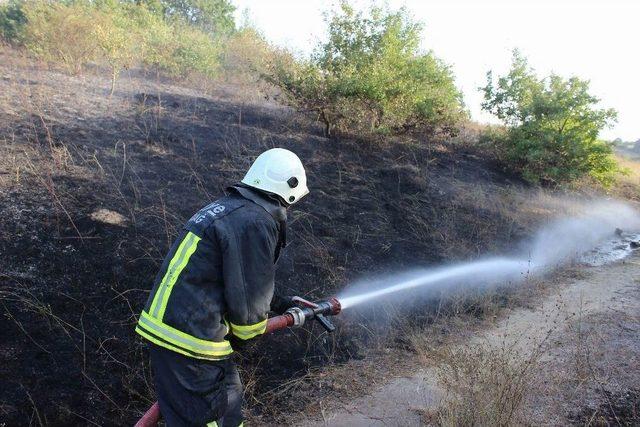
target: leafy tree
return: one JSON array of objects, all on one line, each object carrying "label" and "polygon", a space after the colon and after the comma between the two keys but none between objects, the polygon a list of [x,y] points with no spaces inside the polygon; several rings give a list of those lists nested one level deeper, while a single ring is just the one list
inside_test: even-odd
[{"label": "leafy tree", "polygon": [[140,44],[140,35],[133,19],[130,18],[133,11],[128,7],[123,7],[115,6],[117,7],[104,10],[95,10],[93,22],[93,36],[98,46],[101,56],[107,63],[111,70],[111,87],[110,94],[112,95],[115,89],[115,83],[122,69],[131,67],[134,63],[135,59],[140,56],[142,46]]},{"label": "leafy tree", "polygon": [[310,59],[296,61],[281,55],[273,63],[267,78],[282,89],[291,103],[302,109],[316,112],[324,123],[327,134],[335,127],[371,132],[399,132],[418,127],[431,129],[440,128],[451,129],[464,114],[461,93],[455,86],[451,70],[430,52],[422,53],[419,48],[422,26],[411,19],[406,10],[390,11],[383,8],[374,7],[367,13],[357,11],[343,1],[338,10],[326,16],[329,36],[327,41],[318,46]]},{"label": "leafy tree", "polygon": [[230,35],[235,29],[235,23],[233,15],[236,7],[228,0],[152,0],[154,3],[159,1],[162,5],[164,13],[167,18],[179,17],[188,23],[196,26],[206,32],[217,37]]},{"label": "leafy tree", "polygon": [[256,82],[259,78],[260,74],[265,72],[267,62],[273,50],[269,44],[264,38],[261,33],[249,24],[243,24],[236,32],[225,41],[223,48],[222,59],[221,63],[224,71],[227,76],[233,76],[236,81],[242,80],[246,81],[250,80]]},{"label": "leafy tree", "polygon": [[95,43],[93,24],[94,15],[91,7],[80,2],[67,5],[60,2],[30,1],[24,3],[22,9],[27,21],[21,36],[26,48],[44,60],[61,63],[68,71],[77,74],[81,73],[84,64],[97,60],[99,53],[99,46]]},{"label": "leafy tree", "polygon": [[491,71],[487,75],[487,85],[481,89],[484,93],[483,109],[496,115],[506,126],[506,132],[500,136],[494,136],[494,141],[501,150],[504,160],[522,174],[524,178],[531,182],[559,183],[572,181],[588,175],[605,185],[610,185],[619,169],[612,155],[612,145],[598,139],[599,132],[617,119],[615,109],[597,109],[599,99],[589,94],[589,82],[573,77],[566,79],[554,74],[542,79],[537,77],[525,58],[516,50],[513,54],[512,66],[508,74],[499,78],[495,82]]},{"label": "leafy tree", "polygon": [[19,0],[11,0],[5,4],[0,4],[0,38],[11,43],[19,43],[23,28],[27,21],[27,19],[22,8],[23,2]]}]

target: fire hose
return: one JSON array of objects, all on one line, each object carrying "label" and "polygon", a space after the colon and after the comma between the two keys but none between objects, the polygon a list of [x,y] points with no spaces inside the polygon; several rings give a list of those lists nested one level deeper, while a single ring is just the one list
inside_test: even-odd
[{"label": "fire hose", "polygon": [[[334,297],[324,301],[316,302],[311,302],[299,297],[293,297],[293,302],[297,305],[287,310],[284,314],[269,318],[266,327],[264,334],[267,334],[290,327],[300,327],[308,321],[315,319],[328,332],[333,332],[336,328],[326,316],[331,316],[339,314],[341,310],[341,303]],[[155,402],[146,412],[135,425],[135,427],[156,427],[161,417],[159,403]]]}]

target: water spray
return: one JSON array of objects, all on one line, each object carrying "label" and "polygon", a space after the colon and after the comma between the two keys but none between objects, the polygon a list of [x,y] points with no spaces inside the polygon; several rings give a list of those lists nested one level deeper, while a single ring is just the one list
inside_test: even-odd
[{"label": "water spray", "polygon": [[398,274],[380,279],[367,281],[359,286],[355,286],[344,291],[339,297],[343,308],[349,308],[376,299],[384,297],[401,296],[407,295],[411,291],[428,287],[432,290],[466,283],[471,279],[476,287],[498,282],[514,282],[528,277],[531,272],[539,268],[527,261],[505,258],[493,258],[480,261],[459,264],[427,270],[418,270],[408,274]]},{"label": "water spray", "polygon": [[[576,259],[609,239],[609,245],[615,247],[629,238],[635,239],[640,236],[634,233],[640,229],[640,216],[636,210],[627,204],[611,200],[582,203],[568,201],[566,205],[573,208],[577,211],[574,216],[561,218],[552,221],[539,229],[532,239],[522,246],[521,250],[508,257],[495,257],[445,266],[396,273],[381,277],[367,278],[346,288],[337,297],[345,309],[364,304],[383,298],[400,302],[433,291],[450,291],[464,287],[468,289],[480,289],[493,285],[517,284],[528,278],[540,276],[553,270],[562,264]],[[628,240],[617,257],[608,257],[612,260],[620,259],[630,252]],[[617,227],[624,227],[632,232],[622,236],[623,232]]]}]

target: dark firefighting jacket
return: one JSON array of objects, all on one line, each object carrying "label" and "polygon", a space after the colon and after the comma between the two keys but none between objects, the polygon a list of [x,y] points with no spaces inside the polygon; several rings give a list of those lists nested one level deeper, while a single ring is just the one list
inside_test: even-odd
[{"label": "dark firefighting jacket", "polygon": [[230,194],[202,208],[186,224],[166,257],[154,282],[153,288],[136,327],[136,332],[154,344],[194,358],[216,360],[227,358],[233,350],[227,338],[229,333],[244,341],[265,332],[267,317],[274,291],[275,264],[281,249],[286,243],[286,211],[278,202],[256,191],[242,187],[231,187]]}]

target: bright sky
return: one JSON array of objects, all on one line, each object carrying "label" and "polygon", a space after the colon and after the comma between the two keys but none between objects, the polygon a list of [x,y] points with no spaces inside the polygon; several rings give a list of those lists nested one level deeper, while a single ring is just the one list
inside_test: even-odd
[{"label": "bright sky", "polygon": [[[485,72],[492,68],[496,73],[504,73],[509,67],[512,48],[517,47],[525,54],[537,72],[546,75],[552,71],[564,76],[574,75],[591,81],[591,92],[602,99],[601,106],[618,110],[618,123],[613,129],[604,131],[601,136],[608,139],[621,138],[630,142],[640,138],[640,0],[389,0],[388,4],[394,9],[405,5],[416,19],[424,23],[423,48],[433,50],[435,54],[452,66],[458,86],[463,90],[465,102],[475,120],[484,122],[496,120],[480,110],[481,94],[476,88],[485,85]],[[309,52],[318,40],[323,39],[326,29],[321,13],[334,5],[336,1],[310,0],[233,0],[238,9],[238,19],[247,8],[251,20],[270,41],[303,52]],[[356,0],[354,5],[367,6],[370,1]]]}]

